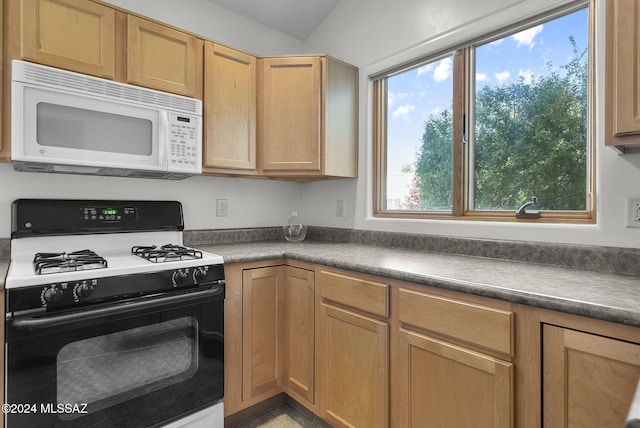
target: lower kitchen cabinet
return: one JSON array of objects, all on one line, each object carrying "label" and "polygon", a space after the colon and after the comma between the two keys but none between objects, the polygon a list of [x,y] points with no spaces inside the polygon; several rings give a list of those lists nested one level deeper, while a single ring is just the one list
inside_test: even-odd
[{"label": "lower kitchen cabinet", "polygon": [[315,276],[314,271],[290,266],[286,268],[285,295],[286,348],[285,352],[287,359],[285,385],[289,390],[294,392],[309,403],[313,403],[315,399]]},{"label": "lower kitchen cabinet", "polygon": [[402,329],[399,338],[399,353],[400,376],[398,380],[401,390],[401,397],[397,400],[401,404],[400,415],[401,421],[397,421],[397,426],[414,428],[425,427],[509,428],[513,426],[513,364],[440,340]]},{"label": "lower kitchen cabinet", "polygon": [[315,272],[310,269],[287,265],[278,260],[264,266],[259,263],[231,264],[224,266],[227,284],[225,306],[225,416],[231,415],[284,392],[312,408],[316,397],[315,370]]},{"label": "lower kitchen cabinet", "polygon": [[322,335],[321,356],[322,389],[321,416],[334,427],[383,428],[388,426],[388,348],[389,324],[345,309],[323,304],[321,312]]},{"label": "lower kitchen cabinet", "polygon": [[640,377],[640,344],[617,340],[588,333],[550,325],[543,325],[543,397],[544,407],[543,416],[545,428],[568,427],[593,428],[619,428],[624,426],[626,416]]},{"label": "lower kitchen cabinet", "polygon": [[640,377],[640,328],[435,288],[282,259],[225,266],[227,289],[225,320],[225,416],[230,416],[284,392],[318,416],[337,428],[450,428],[607,428],[622,427]]},{"label": "lower kitchen cabinet", "polygon": [[243,312],[242,342],[243,346],[242,400],[246,401],[261,394],[277,388],[283,384],[285,366],[284,347],[285,330],[284,315],[284,297],[285,287],[284,266],[275,266],[244,270],[242,286]]},{"label": "lower kitchen cabinet", "polygon": [[393,351],[396,371],[394,378],[397,382],[394,388],[394,427],[416,427],[509,428],[514,426],[514,364],[508,361],[514,353],[514,314],[508,305],[503,302],[495,302],[496,307],[472,302],[452,297],[432,294],[401,287],[397,292],[399,328],[398,339]]},{"label": "lower kitchen cabinet", "polygon": [[321,301],[319,315],[319,343],[318,350],[320,391],[320,416],[336,428],[384,428],[389,426],[389,356],[388,285],[359,276],[338,272],[321,270],[319,282]]}]

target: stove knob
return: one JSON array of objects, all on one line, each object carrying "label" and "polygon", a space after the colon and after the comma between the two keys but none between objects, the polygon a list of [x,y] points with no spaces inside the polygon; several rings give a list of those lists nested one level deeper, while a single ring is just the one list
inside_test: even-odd
[{"label": "stove knob", "polygon": [[206,278],[207,272],[207,268],[205,267],[200,267],[196,269],[195,268],[193,275],[193,279],[195,283],[198,283],[202,281]]},{"label": "stove knob", "polygon": [[179,270],[174,272],[172,276],[172,280],[174,287],[179,287],[177,286],[183,285],[188,276],[187,272],[184,270]]},{"label": "stove knob", "polygon": [[82,282],[84,283],[79,283],[76,285],[75,292],[78,297],[82,297],[84,298],[88,297],[93,293],[94,289],[93,285],[90,284],[86,282]]},{"label": "stove knob", "polygon": [[63,291],[56,286],[55,285],[50,288],[44,291],[43,297],[45,302],[50,304],[54,304],[60,302],[63,296]]}]

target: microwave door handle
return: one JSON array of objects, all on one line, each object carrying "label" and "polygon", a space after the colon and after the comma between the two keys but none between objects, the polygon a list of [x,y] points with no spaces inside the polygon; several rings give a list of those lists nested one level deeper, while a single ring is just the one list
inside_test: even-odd
[{"label": "microwave door handle", "polygon": [[34,331],[48,328],[66,326],[119,315],[135,313],[142,311],[156,311],[168,308],[175,308],[180,306],[195,305],[209,301],[224,299],[224,280],[219,283],[208,287],[203,290],[193,291],[171,296],[142,298],[132,301],[113,304],[98,308],[94,307],[83,311],[47,316],[18,318],[7,320],[7,324],[18,330]]},{"label": "microwave door handle", "polygon": [[168,151],[170,143],[170,135],[169,112],[166,110],[161,110],[159,113],[159,127],[158,144],[159,148],[158,152],[159,160],[159,164],[165,167],[167,171],[169,170]]}]

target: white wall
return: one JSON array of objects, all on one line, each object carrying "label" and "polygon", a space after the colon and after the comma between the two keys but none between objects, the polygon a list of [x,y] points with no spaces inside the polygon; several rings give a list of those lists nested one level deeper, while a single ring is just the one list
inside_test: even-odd
[{"label": "white wall", "polygon": [[[601,53],[597,60],[598,131],[597,136],[598,224],[585,226],[496,224],[476,222],[418,221],[374,219],[371,215],[371,114],[369,74],[383,69],[391,64],[428,53],[551,5],[563,3],[563,0],[489,0],[481,2],[474,0],[403,0],[396,2],[381,0],[343,0],[305,43],[268,28],[204,0],[175,1],[171,0],[109,0],[113,4],[257,55],[293,54],[303,52],[326,52],[360,67],[360,174],[358,180],[338,180],[303,184],[261,180],[208,177],[196,177],[178,182],[151,180],[27,173],[14,172],[9,164],[0,164],[0,238],[9,236],[10,202],[19,197],[178,199],[185,205],[187,229],[268,226],[281,225],[293,209],[301,209],[310,225],[491,238],[640,247],[640,229],[624,228],[624,201],[627,196],[640,196],[640,155],[619,156],[613,149],[603,147],[603,31],[598,31],[597,47]],[[229,217],[215,218],[215,201],[218,197],[228,199]],[[335,204],[337,199],[345,200],[346,217],[336,217]],[[603,24],[604,13],[600,10],[598,26]],[[598,9],[604,9],[604,2],[598,1]]]},{"label": "white wall", "polygon": [[[18,198],[170,199],[182,201],[184,208],[186,229],[236,228],[281,225],[290,217],[291,211],[301,209],[301,184],[267,180],[208,177],[195,177],[176,182],[165,180],[47,174],[14,172],[10,164],[0,164],[0,238],[10,237],[10,202]],[[113,0],[113,4],[248,52],[260,55],[270,55],[300,53],[302,49],[302,42],[219,7],[206,0],[175,1],[171,0]],[[215,199],[228,199],[228,217],[215,217]]]},{"label": "white wall", "polygon": [[[183,205],[185,220],[185,228],[189,230],[203,229],[255,227],[264,227],[281,225],[289,218],[292,210],[300,210],[302,197],[300,183],[279,182],[268,180],[261,180],[199,176],[177,181],[169,180],[145,179],[58,174],[15,172],[10,164],[0,163],[0,182],[3,190],[0,194],[0,238],[9,237],[11,220],[10,209],[12,200],[19,198],[102,199],[179,200]],[[216,199],[228,199],[228,217],[216,217]]]},{"label": "white wall", "polygon": [[274,30],[219,6],[207,0],[106,0],[106,2],[125,9],[192,32],[206,38],[252,54],[261,56],[291,54],[300,53],[303,47],[302,42],[294,38]]},{"label": "white wall", "polygon": [[[640,197],[640,155],[619,156],[614,149],[604,147],[603,117],[604,53],[604,2],[597,1],[597,94],[597,225],[522,225],[514,223],[494,223],[462,221],[397,220],[372,218],[371,101],[369,75],[399,63],[437,51],[555,5],[567,3],[561,0],[492,0],[488,1],[464,0],[454,2],[447,0],[404,0],[392,3],[385,0],[343,0],[305,43],[305,51],[310,52],[324,51],[360,67],[360,141],[359,178],[350,182],[345,180],[305,184],[303,190],[305,211],[310,224],[340,227],[472,237],[556,242],[634,247],[640,247],[640,229],[631,229],[624,226],[626,197]],[[336,199],[346,199],[347,216],[343,218],[335,217]]]}]

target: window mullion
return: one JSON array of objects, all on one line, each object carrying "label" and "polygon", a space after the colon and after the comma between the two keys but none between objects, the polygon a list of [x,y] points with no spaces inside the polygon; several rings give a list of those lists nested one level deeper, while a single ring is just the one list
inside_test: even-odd
[{"label": "window mullion", "polygon": [[[452,162],[453,166],[452,210],[452,216],[462,216],[464,213],[464,189],[465,185],[464,170],[464,155],[465,149],[464,144],[466,92],[465,89],[465,50],[459,50],[454,53],[453,66],[453,154]],[[467,133],[471,130],[467,129]]]}]

